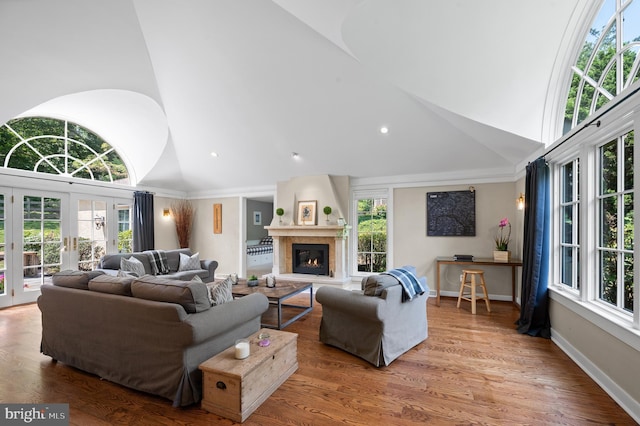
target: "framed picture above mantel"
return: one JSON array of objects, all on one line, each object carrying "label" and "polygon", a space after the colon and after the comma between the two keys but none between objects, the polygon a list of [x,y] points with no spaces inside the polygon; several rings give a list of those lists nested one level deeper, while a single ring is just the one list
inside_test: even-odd
[{"label": "framed picture above mantel", "polygon": [[298,201],[298,225],[317,225],[317,200],[311,201]]}]

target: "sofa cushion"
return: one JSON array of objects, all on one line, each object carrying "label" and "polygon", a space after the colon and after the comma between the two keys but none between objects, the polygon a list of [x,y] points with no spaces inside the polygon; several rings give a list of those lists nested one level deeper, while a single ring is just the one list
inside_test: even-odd
[{"label": "sofa cushion", "polygon": [[232,292],[232,288],[233,282],[230,276],[225,279],[220,281],[216,281],[212,282],[206,284],[209,290],[209,293],[212,306],[220,305],[229,302],[233,300]]},{"label": "sofa cushion", "polygon": [[196,275],[200,277],[204,281],[212,281],[207,279],[209,276],[209,271],[202,269],[195,269],[197,270],[184,271],[171,273],[168,277],[169,278],[175,279],[183,281],[188,281],[192,279]]},{"label": "sofa cushion", "polygon": [[65,270],[57,273],[52,276],[52,283],[57,286],[88,290],[89,289],[88,282],[92,279],[105,273],[101,271],[83,271]]},{"label": "sofa cushion", "polygon": [[134,274],[139,277],[145,276],[145,269],[143,263],[135,257],[131,255],[128,259],[123,257],[120,260],[120,270],[130,272]]},{"label": "sofa cushion", "polygon": [[180,253],[190,256],[193,254],[189,248],[183,248],[185,249],[180,249],[166,250],[165,252],[167,256],[168,265],[171,273],[177,272],[179,268],[180,258]]},{"label": "sofa cushion", "polygon": [[196,270],[201,269],[199,257],[199,252],[189,256],[180,252],[180,261],[178,270],[179,272],[184,271]]},{"label": "sofa cushion", "polygon": [[130,296],[132,295],[131,290],[131,283],[135,280],[135,276],[120,277],[108,275],[101,275],[89,281],[88,288],[92,291],[119,295]]},{"label": "sofa cushion", "polygon": [[361,286],[364,291],[364,295],[371,296],[380,296],[385,289],[391,286],[396,285],[400,285],[397,279],[389,275],[380,274],[382,275],[374,275],[368,276],[363,278]]},{"label": "sofa cushion", "polygon": [[181,304],[187,313],[193,313],[205,311],[211,307],[208,294],[208,289],[204,283],[188,281],[182,281],[149,275],[146,275],[134,280],[131,285],[131,291],[133,296],[142,299]]}]

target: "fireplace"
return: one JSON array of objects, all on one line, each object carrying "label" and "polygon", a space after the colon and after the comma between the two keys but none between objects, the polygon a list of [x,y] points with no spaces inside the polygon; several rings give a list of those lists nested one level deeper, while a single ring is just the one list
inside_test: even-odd
[{"label": "fireplace", "polygon": [[292,246],[292,269],[294,273],[308,274],[329,276],[329,244],[294,244]]}]

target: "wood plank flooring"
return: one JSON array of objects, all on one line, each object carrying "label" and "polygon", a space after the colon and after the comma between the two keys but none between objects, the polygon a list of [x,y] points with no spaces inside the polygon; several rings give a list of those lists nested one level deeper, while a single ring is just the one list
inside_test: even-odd
[{"label": "wood plank flooring", "polygon": [[[429,338],[386,367],[376,368],[362,360],[317,341],[322,307],[315,303],[313,312],[284,329],[298,334],[299,370],[242,424],[249,425],[408,425],[418,424],[445,425],[598,425],[632,425],[637,424],[617,404],[549,340],[519,335],[513,325],[519,312],[508,302],[491,302],[492,312],[488,314],[481,305],[476,316],[471,316],[468,303],[459,310],[455,308],[455,299],[443,298],[439,308],[431,298],[428,303]],[[128,389],[58,363],[39,353],[40,327],[40,312],[35,304],[0,310],[0,401],[24,403],[69,403],[71,425],[189,425],[212,424],[229,425],[234,423],[202,410],[199,405],[178,409],[172,407],[170,401]]]}]

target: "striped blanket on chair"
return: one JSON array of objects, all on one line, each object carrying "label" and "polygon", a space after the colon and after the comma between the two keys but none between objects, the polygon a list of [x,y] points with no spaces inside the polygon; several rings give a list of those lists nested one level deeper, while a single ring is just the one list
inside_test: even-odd
[{"label": "striped blanket on chair", "polygon": [[414,268],[404,267],[402,268],[397,268],[389,270],[383,273],[384,274],[390,275],[397,279],[403,288],[402,302],[410,301],[417,295],[423,294],[427,289],[423,284],[410,269],[416,270]]}]

